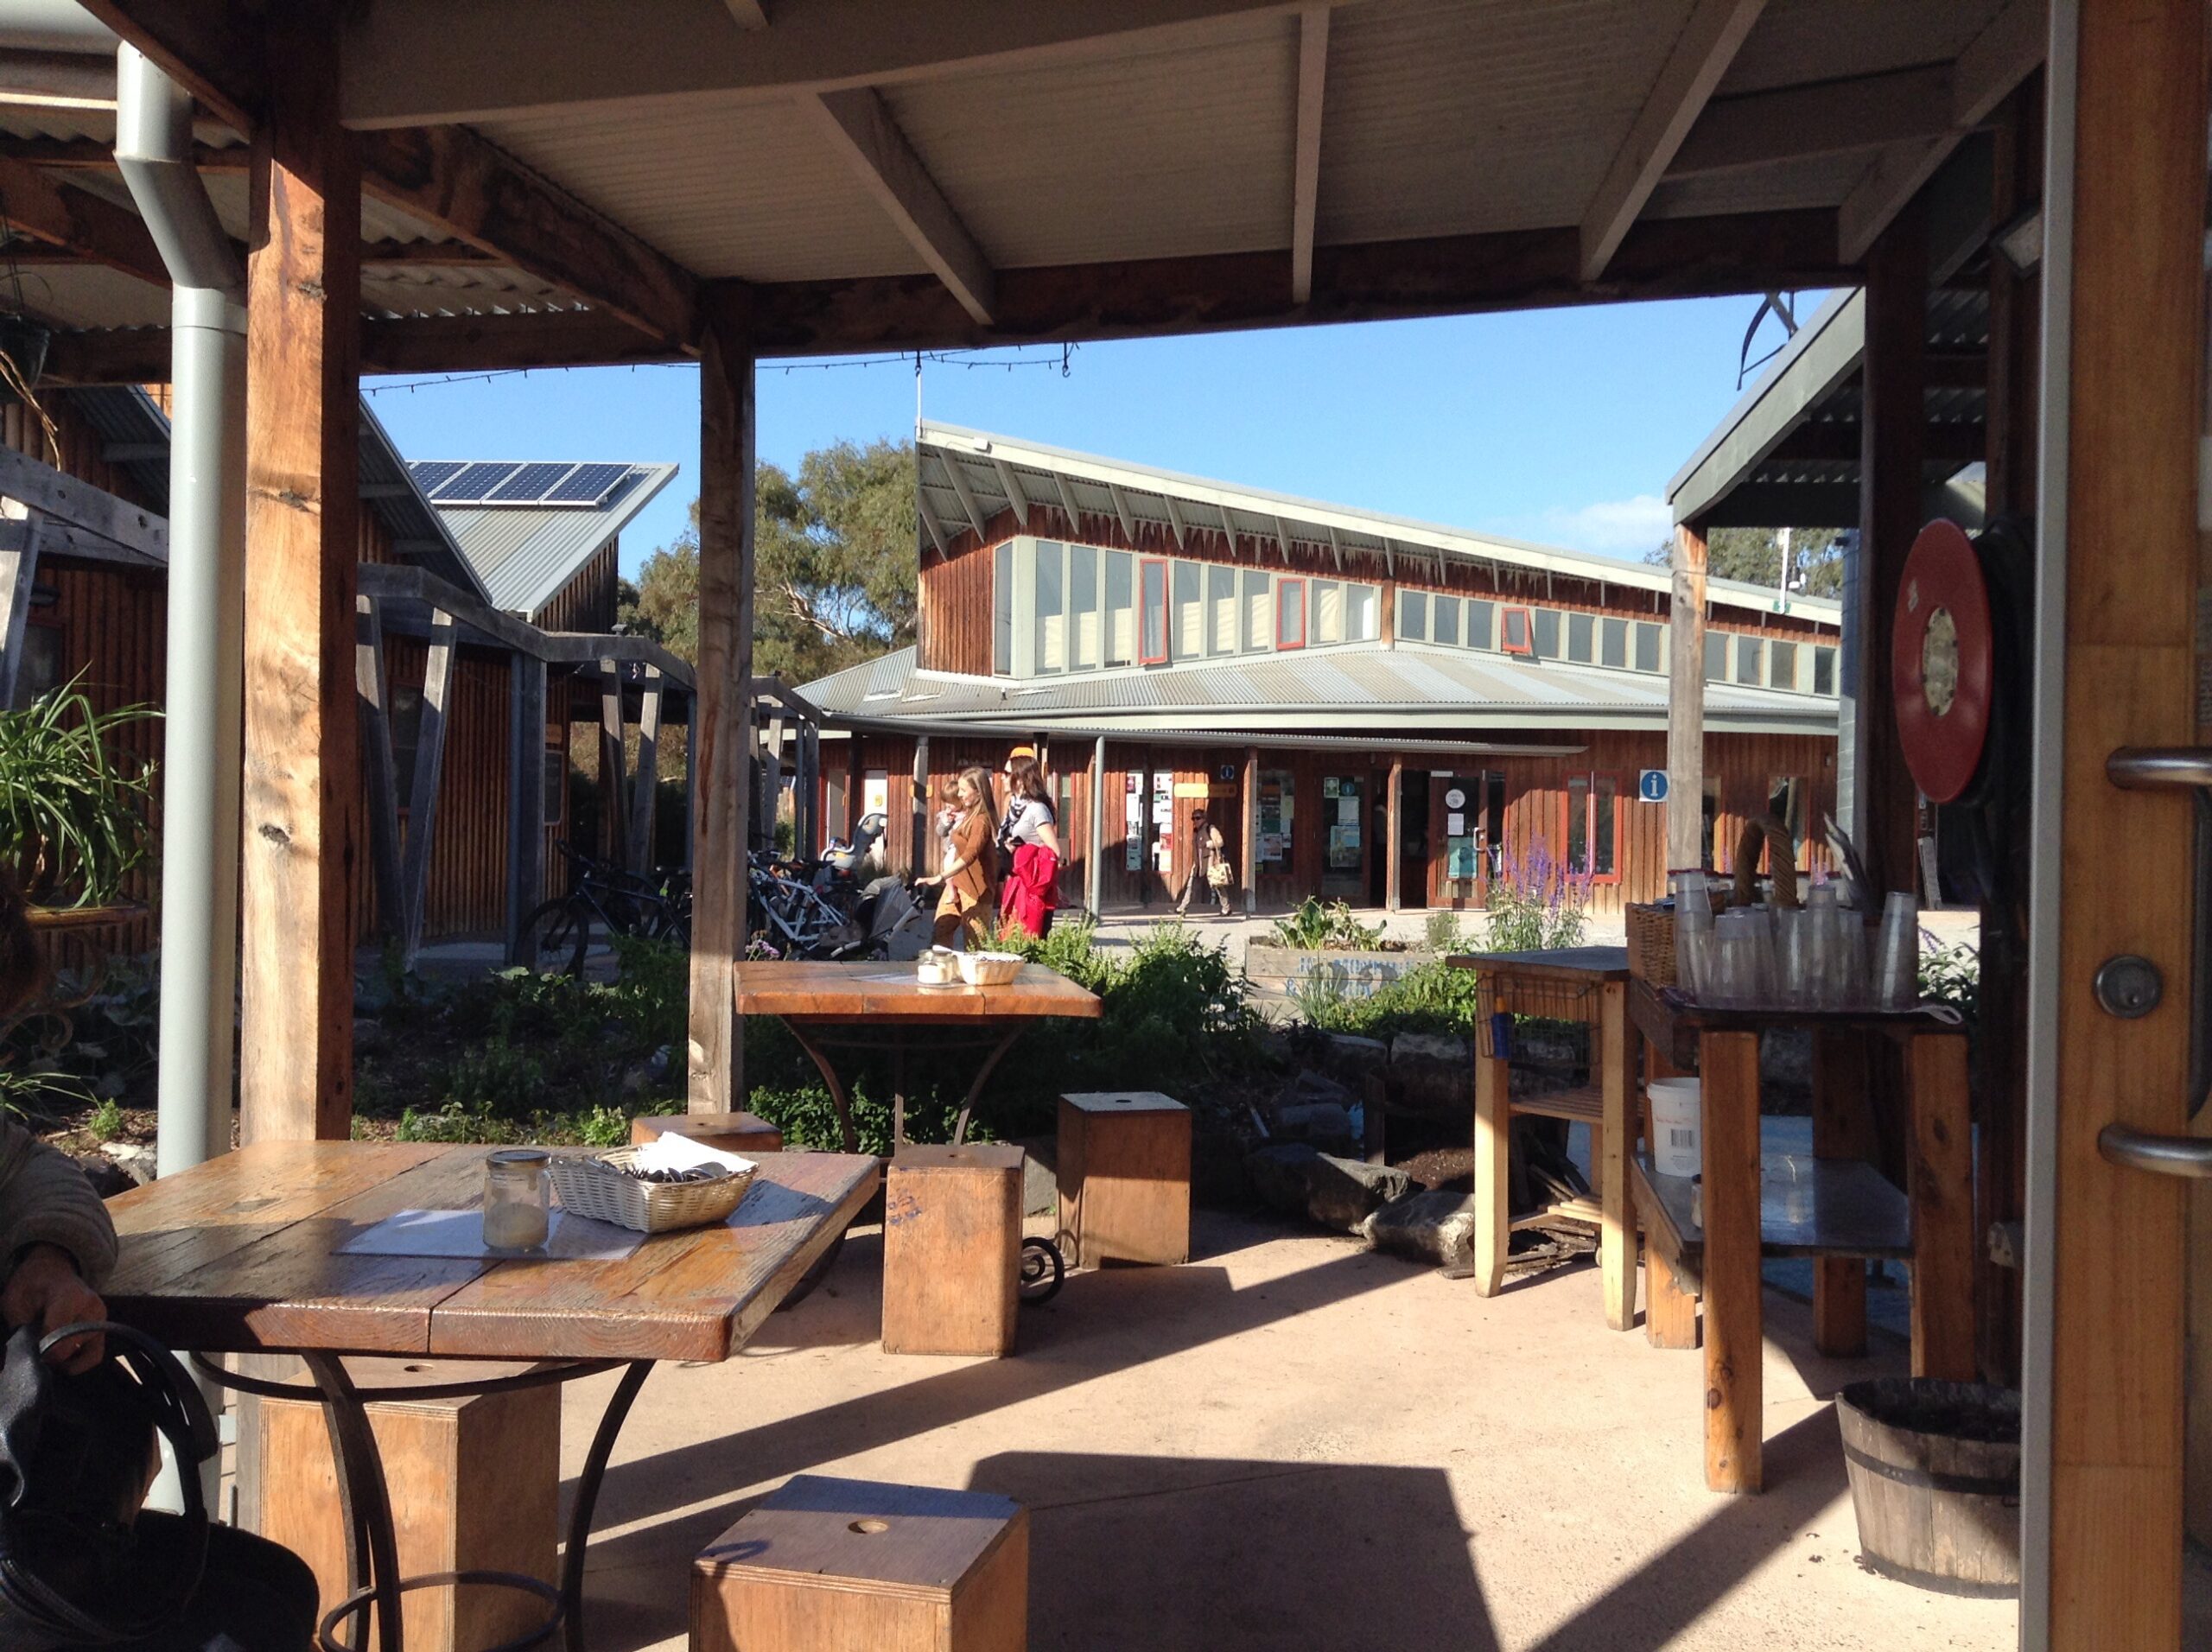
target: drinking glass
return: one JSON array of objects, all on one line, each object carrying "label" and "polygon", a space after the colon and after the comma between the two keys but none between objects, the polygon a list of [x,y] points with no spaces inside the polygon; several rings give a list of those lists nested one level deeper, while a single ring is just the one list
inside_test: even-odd
[{"label": "drinking glass", "polygon": [[494,1151],[486,1158],[483,1215],[484,1242],[488,1248],[505,1250],[527,1250],[544,1246],[550,1234],[550,1153],[540,1148],[519,1148]]},{"label": "drinking glass", "polygon": [[1872,984],[1877,1007],[1885,1009],[1910,1009],[1917,1003],[1918,926],[1916,904],[1911,893],[1894,892],[1888,894],[1874,950]]}]

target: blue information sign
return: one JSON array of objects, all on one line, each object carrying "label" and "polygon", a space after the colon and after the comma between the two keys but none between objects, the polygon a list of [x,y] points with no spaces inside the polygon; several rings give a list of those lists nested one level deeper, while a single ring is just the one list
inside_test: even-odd
[{"label": "blue information sign", "polygon": [[1661,803],[1666,800],[1669,790],[1669,777],[1665,770],[1645,770],[1639,772],[1638,794],[1642,800],[1649,803]]}]

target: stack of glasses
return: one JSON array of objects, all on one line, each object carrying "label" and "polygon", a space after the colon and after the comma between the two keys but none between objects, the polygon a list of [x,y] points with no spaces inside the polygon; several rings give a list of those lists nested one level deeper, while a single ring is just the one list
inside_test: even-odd
[{"label": "stack of glasses", "polygon": [[1816,886],[1803,909],[1754,906],[1713,912],[1704,874],[1675,874],[1675,901],[1677,984],[1695,1002],[1719,1007],[1834,1010],[1913,1008],[1917,1001],[1918,916],[1914,896],[1901,892],[1887,896],[1879,929],[1872,937],[1859,912],[1840,904],[1834,884]]}]

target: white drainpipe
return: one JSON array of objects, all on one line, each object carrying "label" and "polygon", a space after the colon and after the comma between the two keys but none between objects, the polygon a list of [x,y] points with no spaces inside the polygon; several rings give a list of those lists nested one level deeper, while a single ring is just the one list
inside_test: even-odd
[{"label": "white drainpipe", "polygon": [[235,1042],[243,674],[245,323],[244,270],[191,163],[191,98],[135,48],[118,48],[117,163],[174,282],[169,547],[161,924],[158,1172],[167,1176],[228,1150]]}]

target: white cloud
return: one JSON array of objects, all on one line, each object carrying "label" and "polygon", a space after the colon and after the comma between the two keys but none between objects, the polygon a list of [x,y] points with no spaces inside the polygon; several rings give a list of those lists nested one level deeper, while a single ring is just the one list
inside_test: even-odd
[{"label": "white cloud", "polygon": [[1673,528],[1672,511],[1663,497],[1641,493],[1629,499],[1599,502],[1573,509],[1553,508],[1541,513],[1539,537],[1565,548],[1637,560],[1669,538]]}]

